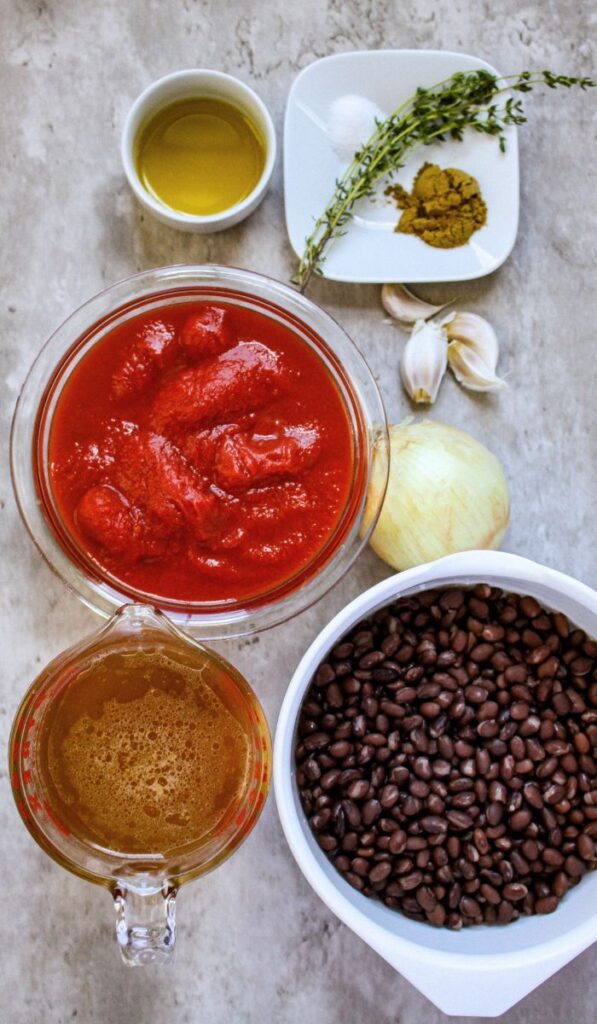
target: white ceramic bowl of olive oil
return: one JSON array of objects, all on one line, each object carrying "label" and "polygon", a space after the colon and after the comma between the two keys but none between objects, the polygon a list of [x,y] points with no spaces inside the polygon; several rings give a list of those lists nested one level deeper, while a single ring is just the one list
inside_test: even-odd
[{"label": "white ceramic bowl of olive oil", "polygon": [[206,69],[188,69],[164,76],[144,90],[130,109],[122,132],[121,155],[128,182],[140,203],[163,223],[180,230],[202,233],[219,231],[237,224],[255,210],[263,198],[270,181],[276,158],[276,136],[271,116],[259,96],[239,79],[218,71]]}]

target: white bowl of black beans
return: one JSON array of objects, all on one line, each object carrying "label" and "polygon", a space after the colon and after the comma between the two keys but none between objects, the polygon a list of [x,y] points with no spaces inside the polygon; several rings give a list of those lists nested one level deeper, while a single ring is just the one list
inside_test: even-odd
[{"label": "white bowl of black beans", "polygon": [[356,598],[321,631],[300,662],[283,701],[275,738],[274,779],[277,805],[287,841],[305,877],[329,909],[447,1014],[497,1017],[597,939],[597,638],[597,593],[573,578],[513,554],[479,551],[454,555],[388,578]]}]

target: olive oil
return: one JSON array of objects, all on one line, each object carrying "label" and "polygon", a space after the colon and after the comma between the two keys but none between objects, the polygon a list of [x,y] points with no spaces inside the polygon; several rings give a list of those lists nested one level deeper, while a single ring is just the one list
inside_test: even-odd
[{"label": "olive oil", "polygon": [[213,97],[196,97],[177,101],[157,111],[141,128],[136,144],[135,159],[140,180],[150,194],[167,207],[182,213],[202,216],[219,213],[239,203],[251,193],[261,177],[265,163],[265,146],[257,128],[240,109],[221,99]]}]

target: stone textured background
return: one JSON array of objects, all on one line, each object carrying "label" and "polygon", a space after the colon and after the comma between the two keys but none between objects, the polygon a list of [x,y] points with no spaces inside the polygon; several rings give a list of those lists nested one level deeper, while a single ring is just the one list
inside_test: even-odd
[{"label": "stone textured background", "polygon": [[[0,1000],[1,1024],[157,1024],[161,1021],[233,1024],[345,1024],[368,1019],[380,1024],[438,1024],[446,1018],[326,911],[289,856],[271,799],[257,830],[226,867],[183,891],[179,899],[179,950],[174,969],[128,971],[120,964],[112,935],[112,912],[107,894],[58,869],[29,839],[12,804],[5,765],[7,732],[23,691],[45,662],[99,623],[42,564],[18,518],[7,472],[8,433],[14,402],[32,358],[57,324],[87,297],[124,275],[160,264],[217,261],[288,277],[293,263],[284,228],[280,164],[260,211],[241,226],[214,237],[180,235],[143,215],[130,194],[119,163],[119,134],[129,104],[150,81],[179,67],[212,66],[238,75],[257,88],[281,128],[286,94],[296,73],[317,57],[350,49],[400,47],[446,48],[479,54],[506,72],[528,66],[594,75],[589,0],[381,0],[304,0],[278,3],[135,0],[0,0],[2,47],[0,81],[1,181],[0,403],[2,666],[0,701],[0,862],[4,881]],[[497,399],[477,399],[446,380],[434,415],[472,430],[503,458],[512,490],[513,518],[505,546],[597,585],[594,513],[596,492],[595,331],[595,96],[535,94],[528,103],[530,122],[521,132],[522,201],[519,240],[507,264],[490,278],[457,287],[464,306],[488,315],[502,338],[502,368],[512,387]],[[292,668],[316,632],[348,599],[386,574],[384,566],[367,553],[343,585],[301,619],[253,640],[220,646],[253,681],[273,725]],[[396,373],[402,334],[382,321],[377,287],[316,283],[310,294],[336,314],[365,353],[381,382],[392,419],[408,412]],[[502,1018],[508,1024],[594,1024],[597,999],[596,952],[588,951]],[[449,287],[422,289],[428,297],[450,295]]]}]

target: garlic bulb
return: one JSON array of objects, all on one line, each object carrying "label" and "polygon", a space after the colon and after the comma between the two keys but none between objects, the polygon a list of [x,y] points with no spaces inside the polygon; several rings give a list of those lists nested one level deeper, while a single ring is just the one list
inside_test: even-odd
[{"label": "garlic bulb", "polygon": [[420,299],[411,292],[402,284],[383,284],[381,292],[381,302],[385,310],[392,318],[405,325],[410,326],[418,320],[426,320],[440,312],[451,303],[447,303],[437,306]]},{"label": "garlic bulb", "polygon": [[[497,458],[468,433],[437,421],[424,420],[416,422],[410,417],[401,424],[390,427],[390,469],[388,485],[380,516],[370,541],[373,550],[394,569],[403,570],[455,552],[499,547],[509,520],[509,495],[504,473]],[[370,526],[377,505],[375,499],[385,482],[382,454],[374,451],[368,503],[364,513],[363,532]]]},{"label": "garlic bulb", "polygon": [[409,396],[416,404],[432,404],[436,397],[447,366],[447,338],[445,329],[437,323],[418,320],[404,349],[400,365],[401,379]]},{"label": "garlic bulb", "polygon": [[465,387],[473,391],[486,392],[501,390],[507,385],[497,376],[496,369],[499,352],[497,337],[491,325],[482,317],[473,313],[459,312],[450,315],[441,322],[445,329],[449,340],[448,351],[448,363],[456,379]]}]

